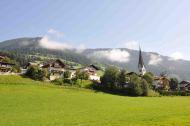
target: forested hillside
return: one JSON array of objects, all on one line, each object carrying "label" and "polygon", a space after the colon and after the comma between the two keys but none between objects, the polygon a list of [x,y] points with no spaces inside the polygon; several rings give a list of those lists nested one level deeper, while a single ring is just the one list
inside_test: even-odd
[{"label": "forested hillside", "polygon": [[[95,63],[103,66],[114,65],[128,70],[129,71],[133,71],[137,72],[138,56],[138,50],[132,50],[123,48],[119,49],[109,49],[105,48],[99,49],[86,49],[81,52],[78,52],[74,49],[68,49],[60,50],[44,48],[40,46],[39,42],[41,39],[41,37],[38,37],[34,38],[21,38],[4,41],[0,43],[0,51],[1,55],[7,55],[11,58],[15,59],[16,60],[23,66],[30,61],[41,60],[45,58],[61,58],[65,60],[75,62],[84,65]],[[156,74],[157,75],[163,72],[167,73],[169,76],[173,76],[176,77],[181,80],[185,79],[186,80],[190,80],[190,61],[180,60],[175,60],[169,57],[160,55],[156,53],[152,52],[143,52],[143,56],[144,60],[147,70],[152,72]]]}]

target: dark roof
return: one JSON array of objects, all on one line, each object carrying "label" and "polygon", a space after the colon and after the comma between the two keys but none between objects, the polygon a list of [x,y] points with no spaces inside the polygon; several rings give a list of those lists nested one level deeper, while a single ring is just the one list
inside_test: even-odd
[{"label": "dark roof", "polygon": [[4,59],[5,57],[4,56],[0,56],[0,59]]},{"label": "dark roof", "polygon": [[44,68],[48,67],[56,62],[60,62],[58,63],[63,67],[65,67],[66,66],[64,62],[62,60],[58,59],[56,60],[51,60],[45,63],[43,63],[45,64],[41,67]]},{"label": "dark roof", "polygon": [[14,65],[16,64],[4,62],[0,62],[0,64],[5,65]]},{"label": "dark roof", "polygon": [[190,82],[188,81],[182,81],[178,84],[190,84]]},{"label": "dark roof", "polygon": [[179,84],[180,87],[183,87],[190,86],[190,82],[188,81],[181,81]]},{"label": "dark roof", "polygon": [[129,75],[134,75],[132,74],[138,75],[138,74],[134,72],[130,72],[126,74]]},{"label": "dark roof", "polygon": [[100,68],[92,64],[88,66],[91,67],[92,67],[97,70],[100,70]]},{"label": "dark roof", "polygon": [[142,68],[145,67],[142,55],[141,49],[140,47],[139,54],[139,58],[138,67],[140,72],[142,72]]}]

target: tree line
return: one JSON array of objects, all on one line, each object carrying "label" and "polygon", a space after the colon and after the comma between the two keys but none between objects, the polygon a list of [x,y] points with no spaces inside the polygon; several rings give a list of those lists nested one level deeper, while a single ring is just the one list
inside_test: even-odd
[{"label": "tree line", "polygon": [[104,74],[101,78],[101,83],[96,84],[95,88],[105,91],[108,91],[112,93],[118,93],[126,95],[135,96],[158,96],[160,90],[168,91],[168,87],[167,89],[168,86],[171,91],[179,90],[179,86],[178,81],[176,78],[172,78],[168,81],[163,81],[163,85],[166,85],[161,89],[156,89],[154,83],[155,82],[154,78],[154,74],[153,74],[150,72],[148,72],[143,75],[138,74],[134,72],[127,73],[127,71],[123,69],[124,70],[121,70],[118,68],[114,66],[111,66],[106,69]]}]

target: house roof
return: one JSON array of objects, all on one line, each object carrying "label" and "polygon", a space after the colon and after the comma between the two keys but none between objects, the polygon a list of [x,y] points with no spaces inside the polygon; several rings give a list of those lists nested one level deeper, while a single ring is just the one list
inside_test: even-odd
[{"label": "house roof", "polygon": [[100,70],[100,68],[92,64],[87,67],[91,67],[97,70]]},{"label": "house roof", "polygon": [[165,79],[169,81],[171,79],[169,79],[165,76],[160,76],[162,77],[156,76],[155,75],[154,80],[164,80]]},{"label": "house roof", "polygon": [[57,62],[63,67],[65,67],[66,66],[64,62],[62,60],[58,59],[56,60],[51,60],[45,63],[42,67],[43,68],[49,67],[55,63],[56,62]]},{"label": "house roof", "polygon": [[130,72],[126,74],[129,75],[134,75],[132,74],[138,75],[138,74],[134,72]]},{"label": "house roof", "polygon": [[179,84],[180,87],[185,87],[190,86],[190,82],[188,81],[181,81]]},{"label": "house roof", "polygon": [[4,59],[5,57],[4,56],[0,56],[0,59]]},{"label": "house roof", "polygon": [[0,64],[5,65],[14,65],[16,64],[4,62],[0,62]]}]

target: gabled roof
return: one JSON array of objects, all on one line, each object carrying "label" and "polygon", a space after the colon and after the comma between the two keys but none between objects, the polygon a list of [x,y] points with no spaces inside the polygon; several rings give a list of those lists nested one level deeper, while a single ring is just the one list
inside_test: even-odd
[{"label": "gabled roof", "polygon": [[169,80],[167,81],[171,80],[166,77],[168,76],[164,76],[158,77],[160,76],[155,76],[154,79],[155,81],[162,80]]},{"label": "gabled roof", "polygon": [[136,74],[134,75],[140,76],[135,72],[128,72],[127,75],[131,75]]},{"label": "gabled roof", "polygon": [[178,84],[190,84],[190,81],[182,81]]},{"label": "gabled roof", "polygon": [[49,67],[55,63],[57,62],[63,67],[65,67],[66,66],[64,62],[62,60],[58,59],[56,60],[51,60],[45,63],[42,67],[43,68]]},{"label": "gabled roof", "polygon": [[180,87],[183,87],[190,86],[190,82],[188,81],[181,81],[179,84]]},{"label": "gabled roof", "polygon": [[87,67],[91,67],[95,69],[96,70],[100,70],[100,68],[92,64]]},{"label": "gabled roof", "polygon": [[11,66],[16,65],[12,63],[2,62],[0,61],[0,64],[5,65],[13,65]]},{"label": "gabled roof", "polygon": [[4,56],[0,56],[0,59],[4,59],[5,57]]}]

